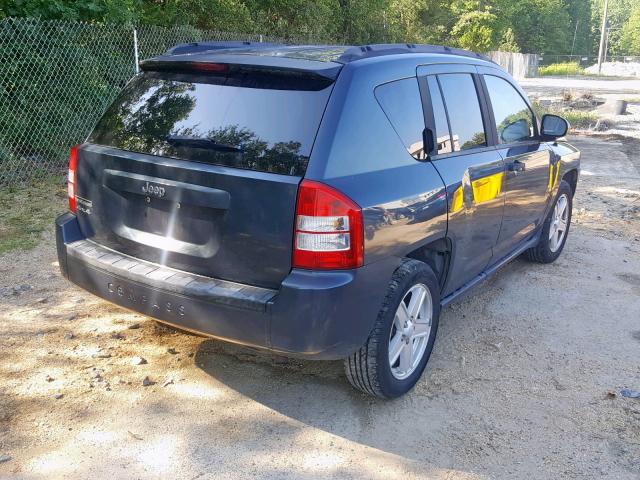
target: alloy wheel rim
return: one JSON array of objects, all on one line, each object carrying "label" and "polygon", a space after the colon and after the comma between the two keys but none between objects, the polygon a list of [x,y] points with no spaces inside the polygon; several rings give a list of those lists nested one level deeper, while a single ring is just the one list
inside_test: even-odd
[{"label": "alloy wheel rim", "polygon": [[564,239],[568,225],[568,198],[566,194],[562,194],[558,199],[553,209],[551,224],[549,230],[549,248],[554,254],[560,247]]},{"label": "alloy wheel rim", "polygon": [[398,380],[406,379],[415,371],[424,356],[432,327],[432,299],[428,288],[423,284],[416,284],[406,292],[396,311],[389,338],[389,363],[392,374]]}]

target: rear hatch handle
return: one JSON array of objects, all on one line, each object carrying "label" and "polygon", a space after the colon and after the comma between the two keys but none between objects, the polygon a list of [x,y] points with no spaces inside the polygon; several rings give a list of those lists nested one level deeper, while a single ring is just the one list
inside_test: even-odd
[{"label": "rear hatch handle", "polygon": [[105,169],[103,175],[103,186],[118,192],[126,192],[148,197],[160,198],[164,200],[185,204],[223,210],[228,210],[230,202],[230,194],[226,191],[200,185],[154,177],[117,170]]}]

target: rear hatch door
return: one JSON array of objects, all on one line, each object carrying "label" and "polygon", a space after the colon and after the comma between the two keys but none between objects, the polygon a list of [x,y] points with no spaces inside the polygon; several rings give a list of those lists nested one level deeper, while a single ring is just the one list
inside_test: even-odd
[{"label": "rear hatch door", "polygon": [[83,233],[90,239],[125,254],[178,269],[241,283],[276,288],[290,270],[293,226],[297,187],[305,171],[315,137],[332,88],[332,79],[294,70],[261,71],[209,63],[199,70],[193,64],[172,66],[165,60],[156,70],[148,71],[134,78],[106,113],[86,143],[79,149],[77,173],[78,216]]}]

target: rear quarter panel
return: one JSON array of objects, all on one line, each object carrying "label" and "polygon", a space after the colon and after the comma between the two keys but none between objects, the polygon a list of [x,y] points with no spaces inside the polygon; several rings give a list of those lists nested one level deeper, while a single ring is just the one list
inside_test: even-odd
[{"label": "rear quarter panel", "polygon": [[[432,163],[417,161],[409,154],[375,98],[374,89],[381,84],[405,78],[415,78],[420,59],[412,55],[369,59],[346,65],[338,78],[321,124],[305,177],[324,182],[342,191],[362,207],[365,226],[365,264],[376,262],[388,256],[402,257],[419,247],[446,235],[447,221],[447,204],[444,184]],[[388,282],[392,271],[382,280]]]}]

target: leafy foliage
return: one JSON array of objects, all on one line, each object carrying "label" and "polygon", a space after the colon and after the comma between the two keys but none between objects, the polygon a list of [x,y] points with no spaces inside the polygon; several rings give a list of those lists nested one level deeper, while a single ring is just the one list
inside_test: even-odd
[{"label": "leafy foliage", "polygon": [[624,52],[633,52],[640,53],[640,3],[632,9],[632,10],[627,21],[623,26],[620,38],[620,50]]},{"label": "leafy foliage", "polygon": [[496,19],[495,15],[486,10],[484,11],[469,11],[461,14],[452,31],[453,36],[457,39],[457,43],[460,47],[471,50],[484,52],[489,50],[493,45],[493,39],[494,33],[491,25]]},{"label": "leafy foliage", "polygon": [[[455,0],[150,0],[0,0],[0,16],[27,16],[51,19],[147,24],[163,26],[190,25],[196,28],[247,33],[264,33],[285,38],[306,39],[311,42],[345,43],[400,42],[449,44],[480,51],[498,48],[508,51],[550,54],[595,54],[598,48],[603,0]],[[640,0],[617,0],[609,3],[609,44],[611,54],[640,54],[639,36]]]},{"label": "leafy foliage", "polygon": [[520,53],[520,48],[516,40],[515,35],[511,27],[508,27],[504,32],[501,39],[500,43],[498,46],[498,50],[504,52],[511,52]]}]

